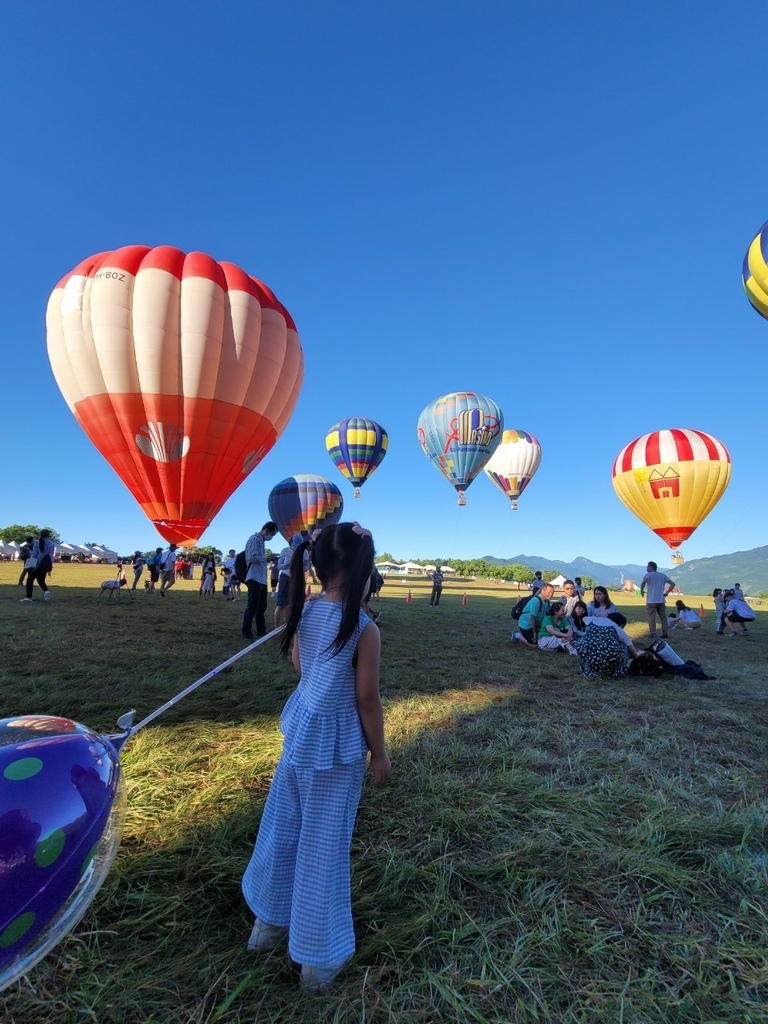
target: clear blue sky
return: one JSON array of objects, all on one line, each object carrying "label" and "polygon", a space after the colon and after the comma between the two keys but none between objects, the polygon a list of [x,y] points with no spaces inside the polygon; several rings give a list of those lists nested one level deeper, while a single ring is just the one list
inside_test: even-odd
[{"label": "clear blue sky", "polygon": [[[5,473],[0,500],[0,523],[51,524],[65,540],[104,542],[125,552],[161,543],[133,499],[78,427],[55,384],[46,355],[44,317],[48,294],[59,278],[87,255],[132,243],[170,244],[235,262],[270,285],[296,319],[306,357],[306,378],[294,416],[275,448],[232,497],[200,542],[236,548],[267,518],[266,498],[273,484],[293,473],[322,473],[341,484],[348,514],[371,528],[378,548],[401,558],[533,554],[569,560],[580,554],[608,563],[669,561],[669,550],[617,500],[610,482],[611,461],[624,443],[663,427],[694,427],[716,434],[732,452],[734,477],[724,498],[683,549],[689,559],[766,544],[765,402],[768,326],[748,305],[740,284],[742,254],[767,215],[764,4],[648,0],[644,3],[489,0],[468,6],[448,0],[205,2],[44,3],[0,8],[1,215],[3,228],[0,349]],[[433,398],[455,389],[487,393],[503,408],[506,425],[535,433],[544,449],[542,465],[516,512],[483,475],[469,488],[464,509],[415,441],[417,416]],[[390,452],[357,501],[325,453],[324,433],[339,418],[356,415],[378,419],[390,434]]]}]

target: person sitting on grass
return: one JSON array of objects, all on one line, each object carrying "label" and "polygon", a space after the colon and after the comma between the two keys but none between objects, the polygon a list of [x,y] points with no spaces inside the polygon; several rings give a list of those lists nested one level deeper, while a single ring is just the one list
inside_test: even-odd
[{"label": "person sitting on grass", "polygon": [[583,635],[586,629],[585,620],[588,614],[587,604],[580,600],[574,606],[570,617],[573,632],[575,637],[579,637]]},{"label": "person sitting on grass", "polygon": [[673,629],[681,625],[687,630],[697,629],[701,627],[701,620],[697,613],[686,605],[682,600],[676,600],[676,605],[677,613],[671,613],[668,619],[668,628]]},{"label": "person sitting on grass", "polygon": [[588,615],[596,617],[606,617],[610,614],[618,613],[618,609],[612,602],[606,588],[602,586],[596,586],[593,591],[593,599],[588,605]]},{"label": "person sitting on grass", "polygon": [[626,677],[629,671],[630,659],[638,658],[638,653],[624,627],[627,621],[621,613],[616,612],[605,616],[588,616],[585,621],[587,627],[584,636],[574,642],[579,659],[580,673],[587,678],[595,676],[610,680],[618,680]]},{"label": "person sitting on grass", "polygon": [[577,653],[572,643],[574,636],[569,619],[565,614],[565,606],[559,602],[554,602],[550,607],[548,614],[543,617],[538,633],[538,649],[544,651],[555,651],[564,650],[576,657]]},{"label": "person sitting on grass", "polygon": [[519,619],[519,629],[513,633],[513,639],[532,649],[538,649],[538,634],[542,619],[549,611],[549,605],[554,593],[554,587],[548,583],[542,586],[535,595],[528,600]]}]

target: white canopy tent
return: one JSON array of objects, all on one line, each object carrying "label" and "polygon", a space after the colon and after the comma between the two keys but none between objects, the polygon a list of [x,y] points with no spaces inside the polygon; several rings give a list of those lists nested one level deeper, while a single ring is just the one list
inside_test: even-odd
[{"label": "white canopy tent", "polygon": [[550,581],[552,586],[556,588],[562,587],[565,582],[567,578],[561,574],[557,576],[557,577]]}]

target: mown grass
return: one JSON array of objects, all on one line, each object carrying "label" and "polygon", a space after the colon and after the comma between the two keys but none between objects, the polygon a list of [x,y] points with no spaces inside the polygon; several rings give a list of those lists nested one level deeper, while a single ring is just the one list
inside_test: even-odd
[{"label": "mown grass", "polygon": [[[285,952],[255,957],[244,949],[251,921],[238,889],[280,746],[276,717],[296,678],[273,649],[256,651],[176,706],[127,744],[122,758],[129,792],[124,837],[113,871],[79,927],[26,978],[0,996],[3,1020],[13,1024],[258,1022],[557,1022],[561,1024],[636,1022],[763,1024],[768,1020],[766,726],[766,614],[745,640],[715,637],[711,604],[704,631],[673,634],[675,650],[700,662],[715,680],[692,682],[669,677],[612,684],[582,681],[572,658],[517,650],[508,641],[513,588],[451,582],[437,611],[427,605],[428,584],[387,582],[382,593],[382,682],[394,775],[389,786],[365,791],[353,847],[353,898],[359,952],[331,995],[304,996]],[[17,569],[0,564],[1,712],[64,713],[106,733],[130,706],[142,716],[239,649],[240,604],[197,598],[195,584],[181,583],[166,597],[97,599],[98,567],[56,567],[51,605],[18,605]],[[637,638],[645,631],[641,602],[629,597],[622,604]]]}]

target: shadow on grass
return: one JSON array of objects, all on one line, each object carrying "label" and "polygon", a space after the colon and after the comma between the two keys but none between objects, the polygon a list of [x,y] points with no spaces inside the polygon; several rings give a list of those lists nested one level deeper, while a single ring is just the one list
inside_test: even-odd
[{"label": "shadow on grass", "polygon": [[414,692],[389,711],[395,777],[385,788],[366,786],[353,845],[353,894],[359,951],[332,996],[311,999],[301,994],[285,952],[262,957],[244,952],[250,921],[239,890],[279,745],[273,733],[220,727],[220,744],[211,739],[207,773],[191,756],[177,768],[186,775],[179,808],[177,781],[156,764],[143,776],[155,737],[148,734],[126,773],[134,776],[130,828],[116,865],[95,907],[77,932],[4,1001],[8,1024],[96,1019],[100,1024],[193,1021],[396,1022],[567,1022],[759,1020],[767,981],[764,964],[766,820],[762,767],[766,734],[743,708],[687,707],[686,694],[668,697],[668,716],[641,688],[603,688],[597,708],[575,690],[557,695],[505,687],[455,689],[439,696]]}]

